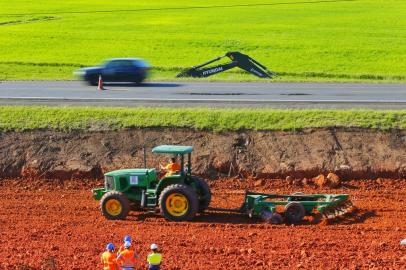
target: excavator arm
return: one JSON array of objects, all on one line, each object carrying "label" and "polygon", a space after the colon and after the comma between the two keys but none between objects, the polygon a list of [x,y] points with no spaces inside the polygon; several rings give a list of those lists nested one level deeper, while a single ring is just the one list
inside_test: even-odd
[{"label": "excavator arm", "polygon": [[[239,52],[229,52],[224,55],[218,57],[208,61],[202,64],[192,67],[181,72],[177,77],[207,77],[230,69],[236,67],[238,67],[249,72],[254,75],[261,78],[271,78],[274,76],[278,76],[274,72],[270,71],[264,66],[258,62],[247,55],[243,54]],[[227,63],[214,66],[206,67],[205,66],[209,65],[225,57],[231,58],[231,61]]]}]

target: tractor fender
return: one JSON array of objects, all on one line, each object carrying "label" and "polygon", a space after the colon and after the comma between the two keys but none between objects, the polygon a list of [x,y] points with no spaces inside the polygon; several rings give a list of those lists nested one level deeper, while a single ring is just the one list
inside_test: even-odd
[{"label": "tractor fender", "polygon": [[199,212],[202,212],[208,208],[210,204],[212,195],[211,191],[209,186],[205,180],[194,176],[190,177],[193,181],[192,187],[194,188],[199,196]]},{"label": "tractor fender", "polygon": [[104,194],[108,192],[105,188],[94,188],[96,189],[92,189],[92,192],[91,190],[94,199],[97,200],[101,200],[101,198],[102,198]]},{"label": "tractor fender", "polygon": [[158,198],[163,190],[167,187],[174,184],[184,184],[184,179],[178,176],[170,176],[168,177],[162,178],[158,183],[156,187],[156,194],[157,198]]}]

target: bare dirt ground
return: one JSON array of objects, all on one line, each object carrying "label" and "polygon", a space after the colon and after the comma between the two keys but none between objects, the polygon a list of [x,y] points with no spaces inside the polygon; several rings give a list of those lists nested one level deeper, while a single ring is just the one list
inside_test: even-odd
[{"label": "bare dirt ground", "polygon": [[164,257],[163,269],[247,269],[251,267],[258,269],[406,269],[406,247],[400,246],[400,241],[406,237],[406,181],[385,179],[349,181],[338,189],[325,189],[290,185],[284,180],[263,180],[259,182],[252,180],[223,179],[210,182],[214,195],[212,207],[237,207],[241,202],[245,188],[257,191],[284,193],[300,191],[311,193],[327,192],[332,193],[350,193],[358,210],[344,218],[328,224],[305,222],[299,225],[269,225],[242,215],[210,212],[198,217],[192,222],[175,223],[164,220],[160,215],[133,212],[126,221],[107,221],[99,212],[98,203],[92,199],[89,188],[103,184],[99,181],[55,181],[19,179],[0,180],[0,269],[101,269],[99,256],[108,242],[120,244],[124,235],[129,234],[133,237],[135,246],[140,256],[139,268],[144,269],[149,245],[154,242],[161,246]]}]

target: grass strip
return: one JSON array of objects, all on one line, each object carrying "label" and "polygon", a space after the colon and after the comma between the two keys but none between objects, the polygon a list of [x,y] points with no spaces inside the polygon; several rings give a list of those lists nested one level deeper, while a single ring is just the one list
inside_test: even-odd
[{"label": "grass strip", "polygon": [[406,110],[395,111],[359,110],[293,110],[271,109],[222,109],[192,108],[188,109],[180,108],[120,108],[78,107],[52,107],[30,106],[1,106],[0,111],[0,130],[4,131],[15,130],[20,131],[38,129],[53,129],[66,131],[73,130],[116,130],[130,128],[155,127],[169,127],[192,128],[200,130],[216,131],[255,130],[290,130],[323,127],[350,127],[373,128],[385,130],[394,128],[401,129],[406,128]]},{"label": "grass strip", "polygon": [[[230,51],[239,51],[249,55],[280,75],[275,81],[335,81],[351,82],[355,81],[370,82],[406,82],[406,63],[404,59],[406,31],[406,1],[400,0],[377,1],[373,0],[264,0],[247,1],[241,0],[212,0],[198,1],[176,0],[135,1],[121,0],[112,1],[104,0],[68,1],[40,0],[36,1],[16,0],[12,1],[0,0],[0,80],[73,79],[73,71],[83,65],[92,66],[112,57],[142,57],[155,67],[152,80],[173,80],[180,69],[197,65]],[[234,69],[211,77],[208,80],[252,81],[259,80],[254,76]]]}]

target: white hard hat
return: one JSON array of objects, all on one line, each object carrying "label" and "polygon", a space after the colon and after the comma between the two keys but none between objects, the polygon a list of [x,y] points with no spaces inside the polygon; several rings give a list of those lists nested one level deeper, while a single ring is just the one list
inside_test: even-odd
[{"label": "white hard hat", "polygon": [[151,250],[155,250],[158,249],[158,248],[157,244],[151,244]]},{"label": "white hard hat", "polygon": [[405,245],[406,247],[406,238],[401,241],[401,245]]}]

